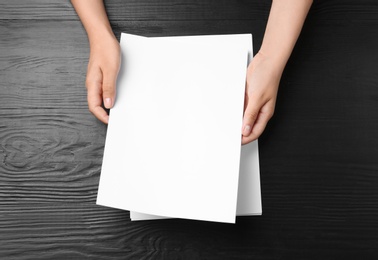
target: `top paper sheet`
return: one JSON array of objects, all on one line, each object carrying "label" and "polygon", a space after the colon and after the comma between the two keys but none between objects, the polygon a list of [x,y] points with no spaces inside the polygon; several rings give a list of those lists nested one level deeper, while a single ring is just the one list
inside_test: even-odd
[{"label": "top paper sheet", "polygon": [[162,38],[145,38],[122,33],[121,43],[122,55],[122,66],[119,77],[117,99],[114,107],[111,111],[97,202],[99,204],[154,215],[234,223],[235,219],[237,200],[240,153],[241,131],[248,46],[244,37],[240,37],[240,41],[229,41],[229,44],[207,44],[166,41]]}]

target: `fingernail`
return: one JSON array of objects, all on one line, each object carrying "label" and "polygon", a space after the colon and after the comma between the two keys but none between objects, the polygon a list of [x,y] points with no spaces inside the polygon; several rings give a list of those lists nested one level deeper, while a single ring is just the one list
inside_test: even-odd
[{"label": "fingernail", "polygon": [[111,103],[111,98],[105,98],[104,104],[106,108],[111,108],[111,107],[112,103],[111,105],[112,101]]},{"label": "fingernail", "polygon": [[251,130],[251,126],[249,125],[248,125],[244,126],[244,128],[242,134],[244,136],[248,136],[250,134]]}]

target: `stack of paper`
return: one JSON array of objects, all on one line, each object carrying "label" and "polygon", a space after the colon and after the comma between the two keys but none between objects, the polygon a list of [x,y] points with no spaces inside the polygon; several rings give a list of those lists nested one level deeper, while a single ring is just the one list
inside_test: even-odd
[{"label": "stack of paper", "polygon": [[205,36],[169,37],[147,38],[123,33],[121,37],[122,63],[119,75],[115,106],[111,109],[98,195],[97,204],[131,211],[131,220],[155,219],[165,217],[180,218],[235,223],[235,215],[261,215],[261,200],[257,141],[241,147],[241,135],[246,71],[248,60],[252,55],[252,39],[250,34]]}]

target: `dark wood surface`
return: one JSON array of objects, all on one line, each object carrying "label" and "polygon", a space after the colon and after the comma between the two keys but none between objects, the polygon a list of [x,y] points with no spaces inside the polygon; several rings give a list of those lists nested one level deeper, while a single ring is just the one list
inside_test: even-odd
[{"label": "dark wood surface", "polygon": [[[353,259],[378,259],[378,2],[371,0],[319,1],[313,6],[297,45],[283,75],[275,115],[260,140],[260,155],[263,207],[263,215],[259,217],[239,217],[235,225],[183,220],[173,220],[130,222],[128,212],[95,205],[106,131],[106,127],[94,118],[87,110],[84,82],[89,51],[86,34],[69,1],[17,0],[2,0],[0,7],[0,259]],[[134,0],[124,1],[105,1],[114,33],[126,32],[150,36],[232,33],[253,33],[255,53],[260,46],[271,2],[265,0],[243,1]]]}]

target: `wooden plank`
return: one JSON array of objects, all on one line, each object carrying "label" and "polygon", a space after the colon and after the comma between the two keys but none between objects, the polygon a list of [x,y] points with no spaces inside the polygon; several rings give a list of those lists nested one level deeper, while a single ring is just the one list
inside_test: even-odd
[{"label": "wooden plank", "polygon": [[79,21],[69,22],[64,21],[54,22],[39,21],[31,24],[27,20],[23,22],[9,21],[0,21],[2,43],[0,47],[0,71],[2,80],[0,84],[3,90],[0,99],[8,102],[0,102],[1,110],[37,108],[35,109],[46,109],[67,108],[72,109],[73,105],[85,107],[86,93],[84,85],[86,69],[89,54],[87,38],[81,26]]},{"label": "wooden plank", "polygon": [[168,21],[173,20],[175,21],[190,20],[254,20],[267,19],[268,13],[270,9],[271,1],[265,1],[261,0],[255,1],[244,1],[240,2],[223,0],[192,1],[184,0],[176,1],[174,0],[159,2],[153,0],[141,1],[129,1],[126,5],[122,4],[122,0],[115,1],[105,1],[107,11],[110,19],[118,21],[127,20],[139,20],[162,21]]},{"label": "wooden plank", "polygon": [[[233,1],[220,0],[202,1],[175,0],[163,1],[146,0],[144,1],[133,0],[125,2],[121,0],[114,1],[105,1],[106,7],[112,20],[148,20],[152,21],[159,20],[216,20],[229,19],[233,20],[266,18],[270,7],[270,1],[244,1],[237,4]],[[16,19],[31,19],[44,20],[48,19],[59,20],[78,20],[77,16],[69,0],[54,0],[50,1],[36,0],[29,1],[17,0],[5,0],[0,3],[0,19],[5,19],[9,20]]]},{"label": "wooden plank", "polygon": [[11,20],[16,19],[21,20],[25,19],[27,20],[31,19],[44,20],[48,19],[59,20],[78,20],[77,15],[72,6],[69,0],[51,0],[47,1],[39,0],[30,0],[26,1],[20,0],[4,0],[0,2],[0,19],[5,20]]},{"label": "wooden plank", "polygon": [[[1,247],[0,251],[0,255],[9,259],[95,259],[103,258],[112,259],[118,259],[121,254],[126,256],[132,253],[116,238],[120,237],[123,242],[133,235],[129,234],[123,224],[128,218],[128,213],[114,210],[111,210],[86,203],[72,203],[68,202],[54,203],[44,203],[22,202],[6,205],[1,201],[2,216],[0,219],[0,227],[1,231],[0,242]],[[116,249],[119,254],[111,255]],[[112,230],[111,235],[108,229]]]},{"label": "wooden plank", "polygon": [[258,51],[261,45],[266,23],[266,20],[241,20],[243,21],[233,20],[230,21],[226,20],[206,21],[199,20],[201,21],[127,21],[111,22],[113,30],[117,37],[119,38],[121,32],[135,34],[149,37],[170,36],[196,35],[217,34],[227,34],[248,33],[252,33],[253,36],[254,52]]},{"label": "wooden plank", "polygon": [[69,22],[49,22],[43,21],[32,23],[26,20],[19,21],[0,21],[2,43],[0,47],[0,112],[0,186],[1,202],[11,202],[15,200],[44,202],[57,201],[84,201],[93,200],[96,194],[105,134],[105,127],[88,112],[86,101],[86,91],[84,85],[88,52],[87,39],[79,21]]},{"label": "wooden plank", "polygon": [[[157,21],[173,20],[171,21],[185,20],[254,20],[267,19],[271,1],[258,0],[252,1],[245,1],[209,0],[205,1],[171,0],[160,1],[148,0],[128,0],[126,4],[123,0],[105,0],[106,7],[111,21],[121,21],[125,20],[132,21],[140,20]],[[11,20],[15,19],[58,20],[77,20],[78,18],[69,0],[52,0],[48,1],[40,0],[31,0],[27,1],[19,0],[4,0],[0,2],[0,19]],[[378,12],[378,2],[374,0],[334,0],[330,1],[316,0],[314,3],[311,14],[316,16],[320,16],[324,19],[338,20],[339,19],[366,19],[375,20]]]},{"label": "wooden plank", "polygon": [[[331,208],[317,207],[305,208],[285,207],[267,211],[265,216],[260,218],[239,218],[237,225],[178,220],[128,222],[129,213],[96,206],[89,203],[48,203],[20,202],[12,204],[1,205],[2,213],[0,220],[0,227],[2,231],[0,238],[0,254],[8,259],[49,259],[54,258],[77,259],[226,259],[249,259],[252,255],[253,259],[276,259],[283,256],[298,259],[310,259],[348,257],[361,257],[372,258],[376,255],[375,246],[376,232],[368,228],[372,221],[365,223],[359,220],[368,220],[368,216],[362,216],[357,212],[341,212],[348,215],[341,219],[333,214]],[[309,216],[309,211],[313,211],[313,217]]]}]

